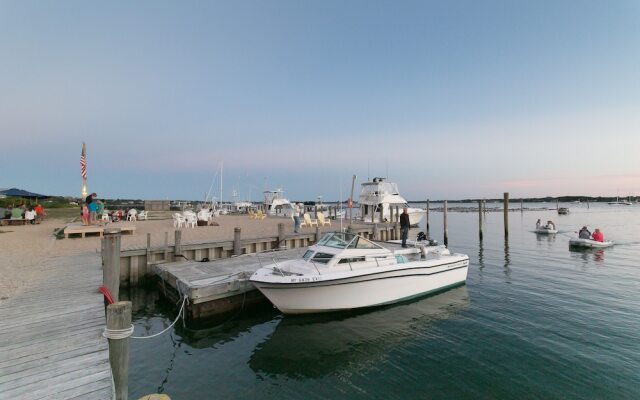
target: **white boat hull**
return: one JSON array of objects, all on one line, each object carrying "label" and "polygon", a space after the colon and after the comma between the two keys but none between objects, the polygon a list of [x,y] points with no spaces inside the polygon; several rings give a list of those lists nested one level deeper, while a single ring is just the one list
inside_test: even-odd
[{"label": "white boat hull", "polygon": [[538,234],[554,234],[558,233],[558,230],[556,229],[551,229],[539,228],[541,229],[537,229],[534,231]]},{"label": "white boat hull", "polygon": [[[376,306],[393,303],[462,284],[466,281],[469,261],[467,256],[460,255],[451,258],[446,264],[437,265],[433,263],[423,262],[421,267],[401,267],[386,271],[375,272],[339,279],[321,280],[310,282],[284,283],[259,282],[252,279],[252,283],[284,314],[299,314],[337,311]],[[320,276],[316,279],[324,279]]]},{"label": "white boat hull", "polygon": [[612,246],[615,244],[611,241],[600,242],[589,239],[571,238],[569,242],[570,247],[571,246],[589,248],[604,248]]}]

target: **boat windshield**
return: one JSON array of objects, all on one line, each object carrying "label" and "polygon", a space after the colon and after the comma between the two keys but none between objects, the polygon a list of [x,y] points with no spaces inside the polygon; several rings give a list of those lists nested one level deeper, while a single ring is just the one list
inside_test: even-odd
[{"label": "boat windshield", "polygon": [[331,232],[326,234],[318,241],[317,245],[330,247],[342,249],[345,249],[353,239],[357,237],[357,235],[349,233],[339,232]]},{"label": "boat windshield", "polygon": [[354,234],[339,232],[333,232],[325,234],[316,245],[331,247],[341,249],[347,249],[345,248],[354,249],[356,248],[361,249],[381,249],[382,247],[364,238]]}]

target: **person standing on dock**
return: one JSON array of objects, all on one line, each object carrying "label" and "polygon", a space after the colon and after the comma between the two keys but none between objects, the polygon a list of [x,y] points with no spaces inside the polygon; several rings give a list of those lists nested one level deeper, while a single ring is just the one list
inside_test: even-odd
[{"label": "person standing on dock", "polygon": [[400,223],[402,242],[402,247],[405,248],[407,247],[406,242],[407,240],[410,223],[408,212],[408,208],[404,206],[403,211],[403,212],[400,216]]},{"label": "person standing on dock", "polygon": [[301,210],[300,203],[296,201],[293,213],[294,225],[294,233],[298,233],[301,223],[300,218]]}]

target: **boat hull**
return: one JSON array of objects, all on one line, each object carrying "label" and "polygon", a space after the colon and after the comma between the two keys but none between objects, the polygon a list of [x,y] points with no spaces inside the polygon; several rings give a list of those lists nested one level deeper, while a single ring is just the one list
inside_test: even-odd
[{"label": "boat hull", "polygon": [[588,239],[571,238],[568,244],[572,247],[595,248],[604,248],[613,246],[614,243],[611,241],[600,242]]},{"label": "boat hull", "polygon": [[558,233],[558,230],[556,229],[548,229],[540,228],[542,229],[537,229],[536,228],[535,233],[540,234],[554,234]]},{"label": "boat hull", "polygon": [[323,281],[298,283],[285,283],[257,282],[252,279],[252,283],[284,314],[298,314],[328,312],[384,305],[442,290],[446,288],[463,284],[466,280],[469,262],[467,256],[460,256],[443,265],[408,268],[401,268],[389,271]]}]

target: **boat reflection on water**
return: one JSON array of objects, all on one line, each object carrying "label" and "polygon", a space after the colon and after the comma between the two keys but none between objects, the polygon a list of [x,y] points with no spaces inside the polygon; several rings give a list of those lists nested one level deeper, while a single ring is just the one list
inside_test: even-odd
[{"label": "boat reflection on water", "polygon": [[579,257],[585,262],[589,261],[589,256],[593,256],[593,261],[600,263],[605,260],[605,249],[599,248],[584,248],[572,246],[569,249],[573,257]]},{"label": "boat reflection on water", "polygon": [[250,358],[249,365],[254,372],[272,375],[284,375],[291,378],[307,377],[312,378],[321,377],[345,368],[352,369],[367,368],[399,345],[420,336],[426,336],[430,325],[442,320],[455,318],[458,313],[468,307],[470,301],[466,286],[460,286],[442,293],[412,301],[379,308],[353,312],[307,315],[282,318],[272,334],[263,342],[258,345]]}]

